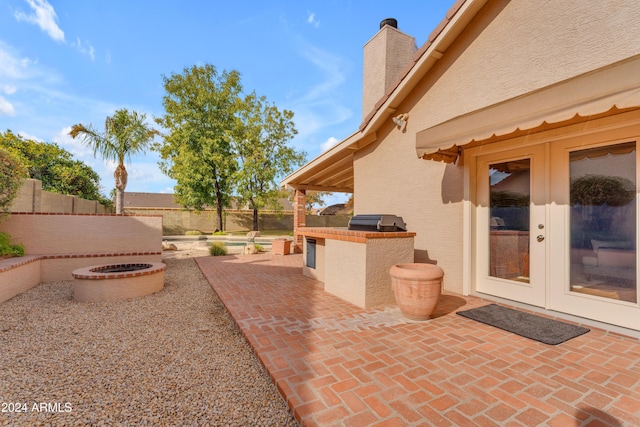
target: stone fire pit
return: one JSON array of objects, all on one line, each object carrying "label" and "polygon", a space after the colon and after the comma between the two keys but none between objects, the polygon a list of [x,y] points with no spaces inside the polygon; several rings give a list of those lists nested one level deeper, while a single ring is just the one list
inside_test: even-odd
[{"label": "stone fire pit", "polygon": [[164,286],[164,272],[166,267],[165,263],[121,263],[90,266],[74,270],[72,274],[75,280],[74,285],[74,300],[81,302],[104,302],[117,301],[145,296],[162,290]]}]

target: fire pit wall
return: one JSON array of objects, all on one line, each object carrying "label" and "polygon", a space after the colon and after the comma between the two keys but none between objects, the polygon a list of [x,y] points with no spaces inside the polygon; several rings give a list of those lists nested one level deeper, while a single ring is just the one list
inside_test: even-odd
[{"label": "fire pit wall", "polygon": [[92,266],[79,269],[73,271],[74,283],[74,300],[81,302],[106,302],[117,301],[145,296],[162,290],[164,286],[164,273],[166,266],[162,263],[132,263],[128,264],[112,264]]},{"label": "fire pit wall", "polygon": [[73,280],[72,271],[79,268],[100,264],[117,263],[162,262],[162,217],[158,215],[118,215],[27,213],[13,212],[10,217],[0,222],[0,231],[8,232],[12,237],[12,241],[24,244],[27,256],[0,261],[0,302],[8,299],[40,283],[62,280]]}]

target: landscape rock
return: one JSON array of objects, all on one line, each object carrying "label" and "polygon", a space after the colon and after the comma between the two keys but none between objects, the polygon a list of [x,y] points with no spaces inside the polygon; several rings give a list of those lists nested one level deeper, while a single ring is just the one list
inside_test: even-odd
[{"label": "landscape rock", "polygon": [[253,241],[256,237],[260,237],[261,235],[259,231],[249,231],[246,236],[249,240]]},{"label": "landscape rock", "polygon": [[244,247],[244,254],[246,255],[257,254],[258,252],[258,251],[255,245],[251,244],[248,245]]},{"label": "landscape rock", "polygon": [[177,250],[177,246],[174,244],[170,243],[167,241],[163,241],[162,246],[162,250],[165,251],[173,251]]}]

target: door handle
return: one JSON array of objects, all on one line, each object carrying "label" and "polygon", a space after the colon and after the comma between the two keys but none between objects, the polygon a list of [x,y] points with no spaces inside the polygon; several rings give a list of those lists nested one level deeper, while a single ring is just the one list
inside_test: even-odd
[{"label": "door handle", "polygon": [[540,242],[541,242],[546,238],[542,235],[538,235],[537,237],[537,241]]}]

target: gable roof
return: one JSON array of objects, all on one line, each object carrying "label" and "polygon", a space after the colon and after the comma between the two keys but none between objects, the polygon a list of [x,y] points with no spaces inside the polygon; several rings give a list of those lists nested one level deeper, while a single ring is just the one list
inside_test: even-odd
[{"label": "gable roof", "polygon": [[448,48],[488,0],[457,0],[446,14],[444,19],[433,30],[424,44],[415,52],[412,62],[401,72],[400,76],[377,103],[372,111],[368,113],[357,131],[282,180],[281,186],[296,189],[339,192],[354,192],[353,173],[353,153],[377,140],[377,131],[388,118],[395,113],[398,106],[442,56]]}]

